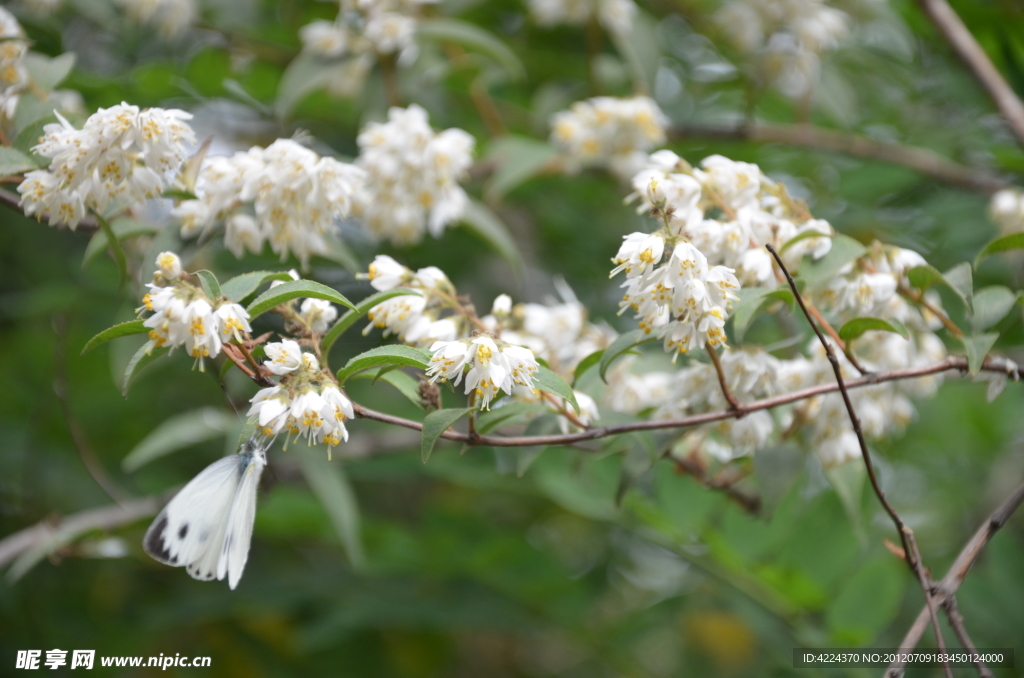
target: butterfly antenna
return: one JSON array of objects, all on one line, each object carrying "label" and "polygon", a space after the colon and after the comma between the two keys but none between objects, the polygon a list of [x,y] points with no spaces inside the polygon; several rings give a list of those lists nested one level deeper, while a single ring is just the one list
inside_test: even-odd
[{"label": "butterfly antenna", "polygon": [[227,402],[232,410],[236,415],[240,422],[244,425],[245,421],[241,414],[240,410],[236,406],[227,389],[225,383],[222,379],[219,383]]}]

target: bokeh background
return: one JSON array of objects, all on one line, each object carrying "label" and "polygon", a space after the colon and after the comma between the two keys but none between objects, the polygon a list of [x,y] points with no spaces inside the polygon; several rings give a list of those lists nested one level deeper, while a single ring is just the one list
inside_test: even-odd
[{"label": "bokeh background", "polygon": [[[922,605],[922,595],[906,569],[883,545],[896,537],[869,490],[844,503],[809,453],[793,444],[759,452],[748,488],[763,498],[758,516],[664,462],[644,474],[620,503],[615,502],[622,455],[586,456],[568,449],[547,449],[519,478],[515,458],[499,451],[442,445],[424,467],[414,434],[356,421],[350,446],[339,463],[358,509],[345,509],[361,546],[343,545],[329,511],[302,479],[303,447],[271,452],[245,578],[234,593],[223,583],[200,583],[145,556],[140,545],[148,520],[79,537],[0,582],[0,673],[11,676],[17,649],[88,648],[102,655],[208,655],[211,669],[170,669],[166,675],[285,676],[682,676],[878,675],[881,670],[793,670],[792,647],[895,647]],[[145,497],[180,485],[234,445],[230,411],[214,371],[189,371],[182,355],[151,365],[122,399],[119,375],[140,341],[121,340],[79,357],[88,337],[135,314],[136,289],[119,290],[115,264],[103,255],[82,266],[88,237],[46,227],[3,208],[0,227],[0,536],[112,502],[82,463],[82,442],[125,493]],[[635,36],[650,93],[681,129],[755,119],[786,124],[805,118],[822,127],[928,148],[1011,183],[1024,171],[1024,154],[985,95],[913,1],[836,3],[858,18],[854,33],[826,57],[809,109],[756,80],[710,18],[719,4],[710,0],[642,1]],[[121,102],[192,109],[200,135],[215,134],[227,146],[264,144],[302,128],[339,156],[355,156],[355,137],[364,121],[381,119],[387,106],[379,72],[372,71],[360,95],[346,100],[313,90],[282,120],[272,112],[283,72],[299,51],[298,29],[314,18],[333,19],[335,5],[314,2],[205,1],[199,24],[170,42],[134,24],[106,0],[70,0],[45,19],[19,14],[37,52],[77,52],[77,65],[63,86],[81,91],[87,111]],[[641,224],[615,179],[597,170],[574,176],[538,176],[515,187],[494,207],[509,228],[524,264],[521,274],[473,231],[459,227],[409,250],[378,246],[348,227],[345,238],[360,268],[383,251],[412,267],[438,265],[484,310],[501,291],[520,301],[544,301],[563,277],[596,317],[624,330],[608,265],[622,236]],[[940,575],[984,517],[1024,479],[1024,390],[1013,384],[989,404],[985,385],[952,376],[903,435],[874,446],[887,495],[915,530],[926,562]],[[704,138],[684,133],[668,146],[693,163],[712,153],[759,164],[842,232],[866,242],[876,238],[918,250],[940,269],[971,259],[997,229],[986,216],[987,192],[950,185],[896,165],[779,144]],[[635,86],[627,58],[606,38],[589,82],[587,35],[579,27],[540,28],[516,0],[452,0],[430,10],[492,31],[525,65],[525,78],[488,80],[491,95],[510,131],[544,140],[550,114],[595,91],[628,96]],[[1017,516],[989,544],[957,597],[977,646],[1024,648],[1024,518]],[[428,108],[434,128],[461,127],[477,136],[479,158],[494,144],[471,101],[480,71],[474,63],[451,65],[437,45],[425,44],[417,64],[400,71],[403,98]],[[1010,0],[959,0],[952,3],[1007,79],[1024,95],[1024,8]],[[226,432],[126,473],[121,460],[165,421],[209,407]],[[334,260],[314,259],[310,275],[359,300],[371,289]],[[367,406],[415,418],[417,410],[388,387],[358,382],[350,393]],[[986,263],[976,282],[1021,288],[1021,260],[1009,256]],[[1020,312],[1002,321],[999,351],[1021,358]],[[353,332],[333,350],[341,361],[380,342]],[[244,270],[230,253],[208,253],[218,271]],[[234,381],[227,387],[239,404],[255,389]],[[268,257],[243,262],[247,270],[282,267]],[[471,194],[483,193],[483,172],[468,183]]]}]

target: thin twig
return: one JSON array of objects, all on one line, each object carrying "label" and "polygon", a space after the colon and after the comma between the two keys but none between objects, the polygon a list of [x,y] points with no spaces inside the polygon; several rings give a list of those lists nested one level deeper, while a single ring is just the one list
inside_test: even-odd
[{"label": "thin twig", "polygon": [[1020,143],[1024,144],[1024,105],[993,64],[969,30],[957,14],[945,0],[918,0],[921,7],[990,96]]},{"label": "thin twig", "polygon": [[763,123],[733,126],[695,125],[676,126],[669,132],[673,139],[699,138],[764,143],[776,143],[843,154],[863,159],[900,165],[954,186],[984,193],[992,194],[1010,183],[987,172],[960,164],[929,149],[901,144],[877,141],[866,137],[809,125],[796,125]]},{"label": "thin twig", "polygon": [[719,357],[716,348],[708,344],[706,350],[712,361],[716,370],[722,393],[731,410],[739,410],[740,406],[738,402],[728,386],[726,376]]},{"label": "thin twig", "polygon": [[972,657],[980,678],[993,678],[992,672],[981,659],[977,649],[966,630],[963,617],[959,611],[955,595],[948,595],[944,602],[943,606],[946,611],[949,622],[963,647],[969,651]]},{"label": "thin twig", "polygon": [[[955,594],[984,547],[993,536],[1009,519],[1024,501],[1024,483],[998,507],[991,513],[961,550],[945,576],[936,586],[935,601],[943,605],[946,599]],[[897,658],[901,657],[915,648],[929,623],[928,609],[921,610],[918,616],[901,643]],[[902,674],[905,664],[901,659],[889,665],[885,678],[896,678]]]},{"label": "thin twig", "polygon": [[[945,651],[945,646],[935,609],[930,580],[922,565],[920,556],[912,530],[906,525],[887,499],[880,485],[872,463],[862,428],[846,386],[837,356],[807,308],[795,282],[776,250],[769,244],[765,246],[775,259],[783,273],[800,307],[823,347],[831,365],[853,429],[858,441],[862,456],[872,488],[880,502],[892,520],[900,536],[907,562],[922,587],[940,651]],[[952,678],[952,674],[948,661],[944,660],[943,665],[948,678]]]},{"label": "thin twig", "polygon": [[734,487],[734,482],[726,482],[713,478],[709,479],[704,470],[698,462],[688,457],[680,458],[672,458],[679,470],[688,474],[699,484],[704,487],[722,492],[749,513],[756,515],[760,513],[761,507],[761,498],[756,495],[750,495]]}]

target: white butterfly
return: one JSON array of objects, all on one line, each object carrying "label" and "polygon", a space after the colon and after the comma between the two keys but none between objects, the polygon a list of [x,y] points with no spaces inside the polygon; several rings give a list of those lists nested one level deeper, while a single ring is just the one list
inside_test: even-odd
[{"label": "white butterfly", "polygon": [[227,576],[231,590],[235,588],[241,577],[248,557],[256,507],[256,495],[260,477],[266,465],[265,453],[273,440],[254,435],[242,444],[239,453],[225,457],[210,465],[185,486],[164,508],[147,531],[143,543],[146,552],[158,561],[173,566],[184,566],[189,575],[198,580],[222,580]]}]

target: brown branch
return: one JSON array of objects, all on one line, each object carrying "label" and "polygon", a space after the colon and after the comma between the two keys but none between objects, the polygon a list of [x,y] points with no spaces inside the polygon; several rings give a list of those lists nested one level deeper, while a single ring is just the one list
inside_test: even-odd
[{"label": "brown branch", "polygon": [[923,10],[946,39],[960,58],[987,92],[1021,144],[1024,144],[1024,105],[993,64],[961,19],[945,0],[918,0]]},{"label": "brown branch", "polygon": [[[0,189],[0,203],[9,208],[24,215],[24,211],[20,204],[20,198],[17,194],[5,189]],[[93,216],[87,214],[78,224],[74,231],[92,235],[97,232],[100,228],[98,223]],[[48,222],[49,218],[49,214],[45,212],[32,216],[41,222]],[[58,223],[57,228],[67,228],[62,224]]]},{"label": "brown branch", "polygon": [[722,393],[731,410],[739,410],[740,406],[738,402],[728,386],[726,376],[719,357],[716,348],[708,344],[706,349],[716,370]]},{"label": "brown branch", "polygon": [[[935,601],[944,605],[947,598],[954,595],[960,586],[984,547],[992,537],[1009,519],[1024,501],[1024,483],[994,511],[989,516],[976,531],[957,556],[944,578],[935,587]],[[915,648],[928,625],[928,609],[922,609],[914,623],[910,628],[901,643],[897,658]],[[891,663],[885,675],[888,678],[896,678],[901,675],[905,664],[901,660]]]},{"label": "brown branch", "polygon": [[697,483],[706,488],[723,492],[728,497],[749,513],[755,515],[759,514],[762,506],[760,496],[748,494],[734,486],[735,480],[727,482],[717,478],[708,478],[704,469],[699,462],[688,457],[682,459],[673,457],[672,459],[676,464],[679,471],[689,474]]},{"label": "brown branch", "polygon": [[750,141],[760,143],[776,143],[843,154],[859,158],[903,166],[948,184],[975,191],[992,194],[1009,184],[998,176],[955,162],[927,148],[877,141],[863,136],[807,125],[758,123],[735,126],[692,125],[676,126],[669,132],[674,140],[691,138],[714,139],[732,141]]},{"label": "brown branch", "polygon": [[[775,249],[769,244],[765,246],[775,259],[783,273],[800,307],[824,349],[832,368],[853,429],[858,441],[862,457],[872,487],[879,501],[889,515],[900,536],[907,562],[918,579],[923,590],[939,650],[945,652],[945,645],[936,613],[935,603],[933,599],[931,581],[924,569],[913,533],[888,501],[877,478],[862,429],[860,421],[848,392],[837,356],[806,306],[795,281]],[[943,664],[947,678],[952,678],[952,674],[948,661],[944,660]]]},{"label": "brown branch", "polygon": [[978,658],[979,654],[977,649],[966,630],[963,617],[959,611],[955,595],[949,595],[943,603],[950,624],[961,643],[962,646],[970,652],[977,670],[979,674],[980,678],[994,678],[992,673],[983,660]]}]

